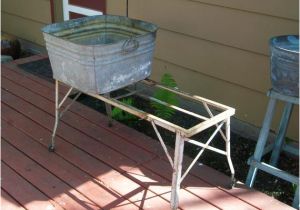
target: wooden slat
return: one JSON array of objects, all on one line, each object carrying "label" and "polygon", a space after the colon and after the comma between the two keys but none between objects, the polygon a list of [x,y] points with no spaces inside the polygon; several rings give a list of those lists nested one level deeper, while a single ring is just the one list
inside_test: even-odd
[{"label": "wooden slat", "polygon": [[[107,125],[107,119],[104,115],[100,114],[94,110],[85,108],[87,107],[79,103],[75,103],[70,109],[70,111],[75,113],[79,115],[94,124],[98,125],[102,128],[127,141],[137,145],[145,150],[155,154],[164,153],[160,147],[158,142],[152,140],[148,137],[144,135],[141,136],[140,133],[121,124],[116,122],[113,127],[109,128]],[[6,71],[3,67],[3,72],[5,71],[6,76],[10,73],[10,78],[14,78],[18,83],[23,85],[22,88],[30,88],[30,90],[43,96],[49,96],[48,98],[54,103],[53,90],[51,89],[45,89],[45,86],[42,86],[38,83],[28,80],[24,77],[21,77],[17,74],[13,74],[13,71]]]},{"label": "wooden slat", "polygon": [[190,171],[193,175],[217,186],[219,186],[225,191],[250,204],[252,204],[256,206],[256,207],[260,209],[273,210],[290,209],[292,210],[293,208],[283,203],[282,203],[274,198],[267,195],[261,192],[257,191],[253,189],[250,189],[243,184],[241,183],[237,183],[236,187],[231,189],[225,188],[221,186],[226,186],[230,181],[229,177],[226,178],[224,174],[211,168],[207,166],[202,164],[203,165],[197,165]]},{"label": "wooden slat", "polygon": [[64,208],[71,209],[99,209],[99,206],[87,199],[82,195],[75,190],[71,188],[63,182],[33,161],[20,152],[5,141],[2,141],[2,160],[13,169],[24,177],[28,181],[42,192]]},{"label": "wooden slat", "polygon": [[15,199],[8,194],[1,188],[1,209],[4,210],[13,210],[11,209],[18,210],[25,210]]},{"label": "wooden slat", "polygon": [[[112,169],[108,170],[104,165],[104,171],[101,162],[95,165],[95,160],[88,161],[84,161],[81,159],[90,159],[89,156],[91,155],[83,154],[77,154],[74,150],[74,148],[64,148],[64,144],[63,140],[58,139],[57,146],[59,148],[63,148],[66,157],[70,161],[75,165],[79,166],[86,171],[89,171],[89,174],[93,176],[98,178],[103,183],[113,189],[117,192],[123,195],[132,202],[139,206],[143,204],[143,200],[151,198],[151,202],[158,203],[163,207],[166,208],[169,204],[161,198],[156,196],[152,192],[148,191],[146,196],[144,193],[144,188],[137,184],[133,181],[120,174],[115,172]],[[26,120],[22,115],[11,109],[4,104],[2,108],[4,114],[2,116],[7,122],[12,123],[16,126],[21,129],[29,135],[36,135],[36,141],[43,141],[43,144],[47,145],[50,134],[46,135],[40,135],[44,128],[38,128],[36,124],[32,124],[31,120]],[[89,142],[85,139],[80,140],[85,144],[89,144]],[[117,162],[112,158],[108,164],[115,165],[111,162]],[[124,167],[128,167],[124,161]],[[96,150],[93,155],[97,155]],[[78,158],[80,160],[77,162]],[[32,129],[32,131],[29,130]],[[44,151],[47,152],[47,150]],[[115,158],[118,159],[118,157]]]},{"label": "wooden slat", "polygon": [[50,0],[53,1],[54,7],[55,22],[62,22],[63,20],[63,11],[62,4],[62,0]]},{"label": "wooden slat", "polygon": [[[27,154],[30,158],[35,160],[53,174],[63,180],[79,192],[83,194],[92,201],[104,209],[117,209],[121,206],[125,206],[131,209],[138,209],[138,207],[127,201],[119,194],[103,185],[99,180],[97,180],[68,162],[64,159],[56,154],[52,154],[47,152],[47,148],[45,145],[43,146],[29,137],[19,130],[11,125],[9,125],[6,121],[2,121],[3,138],[15,147],[20,150]],[[106,173],[106,171],[102,169],[99,176]],[[109,171],[112,169],[107,167],[105,168]],[[101,195],[101,199],[99,199],[99,195]],[[99,164],[98,167],[102,165]]]},{"label": "wooden slat", "polygon": [[21,64],[29,62],[34,61],[40,60],[44,58],[48,58],[48,56],[47,55],[37,54],[35,55],[33,55],[29,57],[20,58],[12,61],[12,62],[1,64],[1,66],[11,65],[13,66],[17,66],[14,64]]},{"label": "wooden slat", "polygon": [[210,127],[213,127],[214,125],[218,125],[218,124],[226,119],[230,119],[230,117],[234,115],[235,111],[234,109],[230,109],[214,116],[210,119],[199,124],[189,129],[189,135],[186,137],[190,137],[193,136]]},{"label": "wooden slat", "polygon": [[[70,111],[78,115],[96,125],[101,126],[101,128],[106,130],[123,139],[145,150],[155,154],[163,154],[163,151],[157,142],[144,135],[141,136],[140,133],[121,124],[116,122],[113,127],[107,127],[107,118],[103,115],[96,111],[91,109],[86,109],[86,106],[79,103],[76,103],[71,106]],[[6,78],[22,86],[22,90],[24,88],[29,90],[45,98],[46,98],[54,103],[54,85],[46,81],[32,75],[26,73],[22,71],[17,71],[12,68],[8,69],[6,68],[2,68],[3,78]],[[69,102],[70,100],[66,101]]]},{"label": "wooden slat", "polygon": [[[232,209],[236,206],[242,209],[256,209],[256,208],[235,197],[229,195],[228,193],[221,190],[215,186],[203,181],[203,180],[195,178],[194,176],[187,176],[182,184],[183,188],[192,193],[207,201],[211,202],[211,203],[219,208],[224,209]],[[168,166],[167,162],[163,161],[162,163],[161,159],[155,159],[142,165],[144,167],[161,176],[170,181],[170,177],[171,178],[168,174],[172,173],[172,168]],[[222,198],[226,200],[225,203]],[[203,170],[202,173],[206,173]],[[227,183],[229,185],[229,179]],[[213,176],[213,174],[210,175]]]},{"label": "wooden slat", "polygon": [[51,16],[50,1],[48,0],[2,0],[1,2],[2,6],[1,4],[2,11],[3,11],[12,15],[19,16],[33,21],[34,22],[38,22],[47,24],[51,23]]},{"label": "wooden slat", "polygon": [[[170,195],[171,189],[171,182],[167,179],[166,179],[161,176],[154,173],[148,169],[142,166],[141,166],[134,168],[124,174],[130,177],[134,177],[138,183],[139,183],[148,189],[154,191],[159,194],[166,199],[170,201],[171,193]],[[180,189],[180,197],[181,199],[179,205],[182,209],[196,209],[200,206],[204,209],[218,209],[217,207],[213,205],[210,201],[205,200],[201,198],[197,195],[194,195],[184,189]],[[189,205],[189,202],[193,202],[193,205]],[[171,177],[171,173],[170,172],[169,177]]]},{"label": "wooden slat", "polygon": [[[268,56],[254,53],[230,47],[231,46],[225,46],[181,34],[168,31],[169,30],[160,29],[157,35],[155,57],[186,68],[185,73],[187,73],[189,77],[192,77],[188,69],[213,77],[219,80],[235,84],[238,90],[239,86],[264,93],[270,88],[269,65],[270,60]],[[258,76],[262,79],[257,80]]]},{"label": "wooden slat", "polygon": [[[133,166],[132,164],[126,164],[126,159],[121,159],[117,157],[121,155],[113,155],[111,150],[110,153],[106,147],[106,149],[104,148],[103,150],[103,145],[99,145],[99,146],[93,142],[92,146],[91,144],[92,142],[88,144],[90,149],[91,147],[92,149],[94,154],[99,157],[99,150],[102,149],[101,155],[103,158],[103,153],[106,153],[104,160],[105,160],[116,167],[117,168],[118,167],[122,168],[123,166],[122,165],[124,164],[124,170]],[[143,189],[139,190],[141,191],[133,195],[129,194],[130,195],[124,195],[129,199],[136,203],[139,199],[142,199],[142,195]],[[147,198],[149,197],[153,197],[150,202],[157,203],[161,203],[162,207],[169,204],[166,202],[161,202],[164,201],[160,198],[153,198],[156,196],[152,196],[152,192],[148,192],[147,194]],[[126,183],[131,183],[130,186],[138,188],[141,188],[133,183],[135,182],[133,182],[128,179],[123,180],[119,182]],[[132,188],[126,187],[117,190],[123,190],[121,194],[125,194],[124,190],[127,192],[131,192]],[[15,104],[19,104],[22,102],[13,101],[15,100],[11,98],[8,100],[12,102]],[[25,111],[24,108],[22,112],[28,112],[35,113],[39,111],[37,110]],[[3,98],[6,98],[7,95],[6,95],[5,91],[2,92]],[[27,106],[23,103],[21,104],[22,108],[26,107]],[[84,139],[85,138],[81,135],[80,139]],[[86,141],[83,142],[79,144],[86,144]],[[43,113],[39,113],[38,116],[43,115]],[[126,149],[123,144],[123,150]],[[4,103],[7,99],[3,99]],[[145,153],[143,157],[147,157]],[[116,160],[112,160],[113,156]],[[15,106],[15,108],[21,108],[16,106]],[[118,186],[113,187],[117,189]],[[46,122],[40,122],[43,124]],[[112,179],[116,181],[116,178]],[[139,201],[137,204],[140,205]],[[69,132],[67,133],[71,133],[73,132]],[[62,126],[62,124],[59,125]],[[120,179],[120,177],[117,178]]]},{"label": "wooden slat", "polygon": [[298,20],[298,16],[299,14],[297,10],[299,3],[297,0],[290,0],[288,4],[285,0],[266,0],[262,1],[258,0],[245,1],[235,0],[193,0],[191,1],[196,1],[204,3],[211,4],[218,6],[226,7],[245,11],[246,12],[252,12],[259,13],[272,16],[284,18],[296,20]]},{"label": "wooden slat", "polygon": [[[75,144],[80,148],[89,151],[89,153],[96,154],[96,157],[103,161],[108,162],[116,169],[120,170],[120,171],[129,169],[137,164],[137,162],[131,160],[123,155],[112,149],[104,145],[99,143],[93,139],[90,138],[84,134],[80,131],[69,126],[61,122],[57,132],[57,136],[61,137],[66,140],[73,144]],[[44,127],[49,131],[52,132],[52,127],[54,123],[54,117],[47,114],[45,112],[34,107],[14,96],[5,91],[2,91],[2,102],[11,106],[24,114],[31,119],[35,121]],[[83,138],[86,141],[82,141]],[[87,140],[90,142],[87,144]]]},{"label": "wooden slat", "polygon": [[179,126],[175,124],[163,119],[158,117],[151,114],[149,114],[136,108],[125,104],[120,102],[117,100],[113,99],[109,99],[103,96],[95,94],[89,94],[88,92],[88,95],[93,96],[91,97],[96,98],[109,104],[119,108],[123,110],[140,118],[140,119],[144,119],[148,121],[154,121],[155,123],[156,124],[163,128],[168,130],[172,132],[176,132],[176,130],[182,133],[186,133],[186,129]]},{"label": "wooden slat", "polygon": [[[68,125],[66,128],[68,130],[72,133],[80,131],[81,138],[85,137],[81,133],[82,133],[93,139],[94,141],[98,141],[102,143],[113,150],[118,152],[131,159],[138,163],[146,161],[153,158],[153,155],[142,150],[136,146],[131,144],[127,142],[120,143],[121,139],[113,135],[105,130],[99,130],[99,126],[90,123],[85,119],[81,118],[74,114],[69,112],[70,113],[65,114],[61,121]],[[50,101],[40,96],[36,95],[29,91],[19,86],[8,80],[3,78],[2,81],[3,87],[5,87],[10,93],[14,93],[21,98],[29,103],[33,104],[49,114],[53,116],[53,111],[54,104]],[[61,123],[62,129],[60,129],[64,131],[65,125]],[[17,103],[21,103],[21,101],[14,97]],[[70,127],[78,129],[75,131]],[[50,123],[49,128],[51,129],[52,125]],[[101,137],[105,135],[105,138]],[[92,144],[95,145],[95,143]]]},{"label": "wooden slat", "polygon": [[[55,152],[75,165],[80,166],[85,166],[85,171],[90,174],[92,170],[94,171],[93,175],[102,174],[106,174],[110,175],[114,173],[118,173],[102,162],[98,160],[89,154],[64,140],[57,136],[57,145],[60,149]],[[40,125],[34,122],[27,118],[23,115],[4,105],[3,106],[3,112],[2,119],[4,120],[13,126],[17,128],[28,135],[33,139],[39,142],[45,146],[49,145],[49,139],[51,135],[51,132],[47,130]],[[95,167],[96,164],[99,167]]]},{"label": "wooden slat", "polygon": [[3,12],[1,13],[2,23],[2,31],[16,36],[31,42],[44,46],[44,41],[42,36],[41,29],[45,24],[26,19],[22,18],[23,17],[16,16]]},{"label": "wooden slat", "polygon": [[168,209],[170,208],[170,204],[159,196],[155,195],[152,191],[149,190],[144,188],[135,182],[128,178],[124,179],[124,175],[119,174],[119,175],[115,174],[117,175],[106,177],[103,181],[109,186],[113,188],[118,190],[122,195],[137,205],[142,209],[162,209],[160,210]]},{"label": "wooden slat", "polygon": [[[155,0],[150,1],[144,0],[131,0],[129,13],[130,17],[149,21],[157,24],[162,28],[172,31],[182,33],[186,35],[241,49],[261,54],[268,54],[268,41],[271,36],[286,34],[298,34],[298,21],[267,16],[259,14],[230,9],[225,7],[218,7],[213,5],[203,4],[195,1],[179,0],[167,0],[163,1]],[[180,49],[176,51],[180,54]]]},{"label": "wooden slat", "polygon": [[[112,135],[107,129],[102,130],[99,134],[97,123],[86,125],[87,119],[75,119],[77,115],[72,114],[74,113],[69,113],[64,116],[62,120],[71,126],[81,130],[87,135],[105,144],[111,148],[119,151],[123,154],[129,157],[130,156],[137,162],[142,162],[147,160],[153,158],[153,154],[147,153],[136,146],[132,143],[124,142],[121,146],[119,143],[121,139]],[[30,87],[39,91],[45,89],[29,80],[18,78],[16,74],[10,74],[11,72],[7,71],[3,68],[7,75],[11,75],[10,78],[16,80],[21,84],[25,85],[22,87],[17,87],[16,83],[14,84],[10,81],[3,78],[2,81],[6,89],[10,90],[24,99],[28,100],[27,101],[39,106],[42,109],[53,116],[53,111],[54,103],[44,98],[40,96],[34,97],[34,94],[26,89]],[[53,90],[46,91],[41,93],[45,96],[49,96],[49,98],[53,98]],[[105,135],[107,138],[101,138],[100,135]],[[71,102],[68,99],[66,103]],[[107,124],[103,127],[107,128]],[[84,117],[84,112],[81,112]],[[53,88],[53,84],[48,84],[51,85]]]},{"label": "wooden slat", "polygon": [[146,79],[141,82],[150,86],[150,87],[152,86],[157,87],[157,88],[166,90],[180,96],[184,98],[186,98],[192,101],[200,103],[204,103],[208,105],[212,108],[222,111],[227,110],[234,110],[234,109],[226,105],[221,104],[217,102],[202,97],[197,95],[193,95],[189,93],[182,91],[178,90],[175,88],[167,87],[159,84],[152,80]]},{"label": "wooden slat", "polygon": [[[15,199],[25,207],[26,209],[35,210],[48,209],[46,208],[53,209],[62,210],[64,205],[60,205],[52,200],[52,198],[48,197],[24,178],[18,174],[13,170],[6,164],[2,162],[2,175],[1,173],[2,179],[2,185],[3,189],[9,193]],[[2,140],[3,149],[5,148],[6,142]]]},{"label": "wooden slat", "polygon": [[107,13],[108,14],[115,15],[119,15],[126,16],[126,0],[108,0],[106,1],[107,7],[106,9]]}]

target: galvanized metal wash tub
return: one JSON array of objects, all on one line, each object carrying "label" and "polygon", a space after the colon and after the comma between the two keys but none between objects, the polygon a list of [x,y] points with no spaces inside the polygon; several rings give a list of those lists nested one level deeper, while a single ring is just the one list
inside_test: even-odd
[{"label": "galvanized metal wash tub", "polygon": [[299,97],[299,35],[286,35],[284,36],[280,36],[274,37],[270,39],[271,63],[271,76],[272,88],[278,92],[282,94],[297,97]]},{"label": "galvanized metal wash tub", "polygon": [[53,77],[58,80],[78,89],[84,92],[103,94],[126,86],[149,77],[151,73],[153,53],[157,28],[154,24],[121,16],[99,15],[101,16],[91,16],[49,25],[41,29],[43,33],[51,64],[53,71]]}]

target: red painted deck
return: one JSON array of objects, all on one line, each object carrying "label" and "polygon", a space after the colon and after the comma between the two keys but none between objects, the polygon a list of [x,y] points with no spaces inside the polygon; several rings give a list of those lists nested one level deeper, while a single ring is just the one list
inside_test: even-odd
[{"label": "red painted deck", "polygon": [[[64,209],[76,210],[89,209],[169,209],[170,185],[172,170],[166,159],[159,143],[140,133],[116,122],[112,128],[107,127],[107,117],[79,103],[75,103],[62,119],[57,134],[57,147],[55,153],[49,153],[47,149],[54,121],[54,84],[27,73],[17,67],[17,63],[24,63],[42,58],[41,56],[35,56],[2,65],[2,150],[2,167],[1,210],[22,209],[35,209],[39,210]],[[241,182],[235,189],[226,189],[230,178],[206,166],[197,166],[186,178],[180,193],[180,209],[226,209],[230,210],[245,209],[269,209],[276,210],[291,209],[290,207],[262,193],[248,189]]]}]

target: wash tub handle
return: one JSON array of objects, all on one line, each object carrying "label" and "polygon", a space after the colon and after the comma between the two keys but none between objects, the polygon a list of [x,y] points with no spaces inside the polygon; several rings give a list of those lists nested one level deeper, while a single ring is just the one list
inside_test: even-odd
[{"label": "wash tub handle", "polygon": [[125,53],[125,54],[130,53],[138,49],[139,47],[139,40],[138,42],[135,38],[131,37],[130,39],[125,40],[125,41],[122,46],[122,52]]}]

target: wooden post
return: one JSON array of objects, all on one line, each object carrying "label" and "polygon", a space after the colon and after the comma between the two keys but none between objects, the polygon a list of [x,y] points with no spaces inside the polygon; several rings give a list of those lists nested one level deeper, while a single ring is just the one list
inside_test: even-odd
[{"label": "wooden post", "polygon": [[229,117],[226,121],[226,154],[228,163],[230,168],[231,174],[231,182],[230,186],[231,188],[234,187],[235,183],[235,172],[231,158],[230,140],[230,119]]},{"label": "wooden post", "polygon": [[[260,162],[262,157],[267,140],[270,128],[274,113],[274,111],[276,103],[276,99],[272,98],[269,101],[268,107],[265,116],[262,128],[261,129],[254,154],[254,160]],[[251,187],[253,186],[257,171],[257,167],[250,165],[250,168],[247,176],[246,183],[247,186]]]},{"label": "wooden post", "polygon": [[[109,120],[108,125],[110,127],[112,127],[113,123],[112,114],[112,108],[110,104],[106,103],[105,104],[106,112]],[[107,96],[106,97],[110,98],[110,93],[107,93],[103,95]]]},{"label": "wooden post", "polygon": [[51,142],[48,148],[49,152],[54,152],[55,148],[55,137],[59,121],[59,81],[57,80],[55,80],[55,121],[53,131],[51,138]]},{"label": "wooden post", "polygon": [[181,134],[177,132],[176,135],[175,151],[174,158],[173,172],[172,181],[171,201],[171,208],[172,210],[176,210],[178,208],[179,204],[179,198],[180,184],[182,168],[182,164],[184,148],[184,139],[181,135]]},{"label": "wooden post", "polygon": [[272,153],[270,160],[270,164],[274,166],[277,166],[278,161],[283,144],[289,122],[290,117],[291,115],[293,104],[287,102],[284,108],[284,112],[283,112],[279,127],[278,133],[274,143],[274,145]]},{"label": "wooden post", "polygon": [[299,207],[299,184],[298,184],[294,197],[294,199],[292,205],[294,208],[299,209],[300,205]]}]

